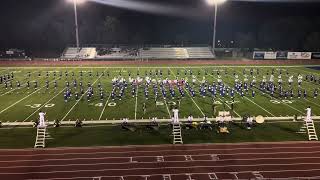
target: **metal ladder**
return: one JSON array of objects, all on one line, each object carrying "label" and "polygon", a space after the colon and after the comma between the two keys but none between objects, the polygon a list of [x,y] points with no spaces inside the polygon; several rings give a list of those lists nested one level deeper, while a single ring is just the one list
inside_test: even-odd
[{"label": "metal ladder", "polygon": [[173,123],[173,133],[172,131],[173,137],[173,144],[177,144],[178,143],[183,144],[181,132],[181,128],[180,123]]},{"label": "metal ladder", "polygon": [[305,121],[305,122],[307,129],[309,140],[310,141],[318,141],[318,139],[315,128],[313,120],[309,120],[311,121]]},{"label": "metal ladder", "polygon": [[35,143],[34,148],[45,148],[46,131],[46,127],[37,127],[37,134]]}]

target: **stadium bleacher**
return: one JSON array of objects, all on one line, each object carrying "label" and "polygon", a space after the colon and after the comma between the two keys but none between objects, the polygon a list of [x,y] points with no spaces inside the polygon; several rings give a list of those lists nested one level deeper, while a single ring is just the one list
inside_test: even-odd
[{"label": "stadium bleacher", "polygon": [[140,50],[140,54],[141,58],[146,59],[188,59],[189,57],[187,50],[184,48],[152,48],[148,49],[142,49]]},{"label": "stadium bleacher", "polygon": [[144,48],[112,47],[102,47],[98,48],[88,47],[81,48],[79,53],[75,47],[70,47],[65,50],[61,58],[64,59],[123,59],[214,59],[215,57],[210,48],[211,47],[155,47],[147,48],[149,47]]},{"label": "stadium bleacher", "polygon": [[189,47],[185,49],[188,51],[186,52],[188,52],[190,60],[191,59],[211,59],[215,58],[214,54],[212,53],[211,48],[207,47]]},{"label": "stadium bleacher", "polygon": [[78,51],[76,47],[68,47],[64,52],[61,58],[66,59],[78,59],[76,58],[85,59],[94,59],[96,56],[96,48],[91,47],[87,47],[81,48],[79,52]]}]

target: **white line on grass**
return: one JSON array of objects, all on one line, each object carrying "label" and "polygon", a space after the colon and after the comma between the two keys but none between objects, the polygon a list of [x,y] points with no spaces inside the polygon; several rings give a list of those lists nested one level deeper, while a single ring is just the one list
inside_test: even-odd
[{"label": "white line on grass", "polygon": [[[250,99],[248,97],[244,96],[245,99],[249,100],[249,101],[257,106],[272,116],[275,117],[275,115],[270,112],[263,107],[256,103]],[[240,93],[238,92],[237,92],[238,94]],[[233,69],[232,68],[232,70],[233,70]]]},{"label": "white line on grass", "polygon": [[[299,110],[294,107],[289,105],[290,104],[284,103],[284,105],[288,106],[290,108],[299,112],[303,114],[303,112]],[[265,94],[270,97],[272,99],[278,99],[271,96],[267,93]],[[236,70],[236,71],[240,72],[237,70]],[[258,79],[260,79],[259,77]]]},{"label": "white line on grass", "polygon": [[[1,111],[0,110],[0,114],[1,114],[12,107],[19,103],[25,99],[29,97],[39,91],[46,86],[42,86],[42,87],[32,93],[27,96],[26,96],[18,101],[14,103],[8,107],[4,109]],[[53,82],[54,80],[50,82],[49,83],[49,84]]]},{"label": "white line on grass", "polygon": [[[236,111],[232,111],[239,117],[241,117]],[[230,110],[231,108],[227,103],[226,105]],[[220,98],[217,98],[221,101],[224,101]],[[196,79],[200,82],[198,78]],[[210,75],[212,76],[211,73]],[[185,68],[185,70],[186,70],[186,69]],[[203,69],[202,70],[203,72]]]},{"label": "white line on grass", "polygon": [[46,105],[59,95],[67,88],[65,88],[63,89],[53,97],[45,103],[42,105],[35,111],[26,118],[25,118],[23,122],[25,122],[27,120],[33,115]]},{"label": "white line on grass", "polygon": [[107,100],[101,113],[99,117],[99,119],[100,121],[102,117],[107,106],[112,93],[113,93],[113,89],[109,96]]},{"label": "white line on grass", "polygon": [[168,106],[167,103],[166,98],[165,100],[163,95],[163,99],[166,106],[167,111],[169,115],[169,118],[171,118],[171,114]]},{"label": "white line on grass", "polygon": [[[13,91],[18,90],[19,90],[19,88],[15,87],[17,88],[13,88],[13,89],[2,94],[0,96],[1,97],[7,94],[8,94]],[[25,83],[21,85],[22,87],[21,89],[23,89],[23,86],[24,86],[28,83]],[[36,80],[37,80],[41,77],[37,77]],[[35,73],[35,71],[32,73],[31,74]],[[33,79],[33,81],[34,81],[34,80]]]},{"label": "white line on grass", "polygon": [[316,103],[314,103],[314,102],[307,99],[304,99],[307,101],[315,105],[316,106],[320,107],[320,105]]},{"label": "white line on grass", "polygon": [[[250,101],[250,102],[254,104],[266,112],[272,116],[274,116],[274,117],[276,116],[261,106],[256,103],[247,97],[245,95],[244,98],[245,98]],[[210,73],[210,76],[214,77],[216,79],[218,78],[216,78],[212,75]],[[240,93],[236,91],[237,95],[238,94]],[[224,83],[228,85],[226,82]]]},{"label": "white line on grass", "polygon": [[[61,120],[62,121],[67,117],[74,108],[80,101],[83,97],[88,91],[90,89],[87,89],[84,94],[83,93],[77,102],[76,100],[76,102],[71,108],[65,115]],[[92,86],[102,77],[102,73],[93,83]],[[105,68],[104,73],[106,70]]]},{"label": "white line on grass", "polygon": [[[138,98],[139,84],[137,83],[136,97],[135,100],[135,120],[137,120],[137,110]],[[139,72],[139,67],[138,70]]]},{"label": "white line on grass", "polygon": [[[193,97],[188,93],[190,92],[186,90],[185,87],[183,87],[185,91],[186,91],[188,95],[196,106],[203,116],[205,116],[204,112],[202,111],[198,104],[194,101]],[[176,79],[177,77],[173,71],[172,71],[170,67],[169,68],[169,69],[173,74],[175,77]]]}]

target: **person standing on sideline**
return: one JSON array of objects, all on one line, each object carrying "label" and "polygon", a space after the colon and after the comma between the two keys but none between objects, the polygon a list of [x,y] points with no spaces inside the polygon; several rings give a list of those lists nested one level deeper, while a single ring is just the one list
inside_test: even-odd
[{"label": "person standing on sideline", "polygon": [[46,126],[45,123],[45,116],[47,114],[41,111],[39,113],[39,122],[40,120],[38,128],[39,127],[45,127]]},{"label": "person standing on sideline", "polygon": [[312,121],[311,116],[311,107],[310,106],[306,109],[307,111],[306,121]]},{"label": "person standing on sideline", "polygon": [[173,117],[174,119],[173,120],[174,124],[179,124],[178,114],[179,110],[175,107],[172,111],[173,111]]}]

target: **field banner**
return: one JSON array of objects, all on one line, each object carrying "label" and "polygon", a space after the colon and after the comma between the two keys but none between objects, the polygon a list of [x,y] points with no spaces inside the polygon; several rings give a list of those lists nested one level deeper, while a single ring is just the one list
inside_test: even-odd
[{"label": "field banner", "polygon": [[301,57],[301,52],[288,52],[287,58],[290,59],[299,59],[300,55]]},{"label": "field banner", "polygon": [[288,59],[311,59],[311,57],[312,53],[310,52],[288,52]]},{"label": "field banner", "polygon": [[14,52],[9,50],[5,52],[7,53],[5,54],[9,55],[13,55],[14,53]]},{"label": "field banner", "polygon": [[272,60],[277,58],[277,53],[275,52],[265,52],[264,57],[264,59]]},{"label": "field banner", "polygon": [[254,51],[253,55],[253,59],[264,59],[265,53],[266,52],[258,51]]},{"label": "field banner", "polygon": [[312,57],[310,58],[315,59],[320,59],[320,52],[313,52],[312,55]]},{"label": "field banner", "polygon": [[288,52],[283,51],[279,51],[278,53],[277,51],[276,58],[277,59],[287,59],[288,54],[286,53]]},{"label": "field banner", "polygon": [[299,59],[311,59],[312,53],[310,52],[301,52],[301,55]]}]

